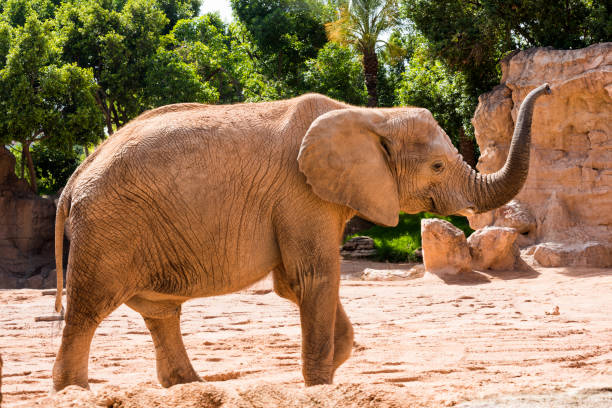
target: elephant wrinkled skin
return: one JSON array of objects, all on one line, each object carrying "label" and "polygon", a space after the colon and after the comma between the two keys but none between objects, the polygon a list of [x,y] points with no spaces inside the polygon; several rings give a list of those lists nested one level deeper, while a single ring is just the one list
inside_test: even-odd
[{"label": "elephant wrinkled skin", "polygon": [[[142,314],[154,341],[159,382],[164,386],[200,380],[190,363],[180,333],[181,304],[190,298],[225,294],[243,289],[273,272],[275,292],[299,305],[302,333],[303,376],[307,385],[332,383],[334,371],[350,356],[354,332],[338,298],[340,275],[338,247],[346,220],[357,214],[376,223],[389,226],[397,224],[399,212],[431,211],[443,214],[482,212],[505,203],[522,187],[528,165],[531,115],[536,97],[548,88],[543,85],[524,100],[507,165],[495,174],[482,176],[469,168],[427,110],[418,108],[367,109],[350,106],[313,93],[285,101],[225,106],[178,104],[147,111],[118,131],[83,162],[70,179],[58,202],[56,226],[56,269],[61,272],[64,223],[68,222],[72,236],[67,268],[67,303],[62,341],[52,373],[56,391],[70,385],[88,386],[88,357],[91,340],[99,323],[123,302]],[[62,280],[59,273],[56,311],[61,311]]]}]

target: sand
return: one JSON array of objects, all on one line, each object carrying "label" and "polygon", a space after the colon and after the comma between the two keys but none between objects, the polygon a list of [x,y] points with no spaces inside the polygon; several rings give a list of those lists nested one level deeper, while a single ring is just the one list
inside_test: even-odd
[{"label": "sand", "polygon": [[396,269],[411,267],[407,265],[344,261],[341,299],[356,331],[353,356],[336,372],[334,385],[304,388],[300,367],[300,328],[297,308],[271,291],[270,279],[237,294],[188,301],[183,307],[182,330],[185,344],[195,369],[205,381],[162,389],[156,379],[153,344],[140,315],[123,305],[101,324],[92,343],[89,370],[91,392],[73,386],[51,395],[51,369],[60,341],[59,322],[34,322],[34,317],[52,313],[54,298],[35,290],[0,290],[0,352],[3,358],[3,407],[336,407],[485,407],[612,406],[612,269],[562,268],[533,268],[527,271],[475,273],[467,279],[447,283],[432,274],[413,280],[382,282],[358,281],[358,276],[363,268]]}]

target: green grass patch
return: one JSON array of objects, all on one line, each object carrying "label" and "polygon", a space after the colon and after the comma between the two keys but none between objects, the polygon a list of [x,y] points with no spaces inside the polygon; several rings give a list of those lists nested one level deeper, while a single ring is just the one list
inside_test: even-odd
[{"label": "green grass patch", "polygon": [[394,227],[387,227],[375,226],[359,233],[348,236],[347,240],[356,236],[370,236],[374,241],[377,252],[372,258],[379,261],[398,262],[416,261],[417,257],[414,255],[414,251],[421,247],[421,236],[420,231],[421,219],[426,218],[440,218],[448,221],[465,232],[466,237],[470,235],[473,231],[469,226],[467,218],[460,216],[452,216],[444,217],[429,213],[409,214],[400,214],[398,225]]}]

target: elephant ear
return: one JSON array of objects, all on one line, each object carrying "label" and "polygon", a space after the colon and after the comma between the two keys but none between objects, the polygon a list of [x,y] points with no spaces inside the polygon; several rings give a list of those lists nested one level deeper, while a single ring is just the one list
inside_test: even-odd
[{"label": "elephant ear", "polygon": [[298,159],[299,167],[316,194],[324,200],[347,206],[355,210],[363,217],[377,224],[392,227],[398,223],[399,205],[398,189],[388,164],[386,151],[381,142],[381,138],[386,120],[385,116],[379,111],[363,108],[351,108],[328,112],[320,116],[312,123],[302,141]]}]

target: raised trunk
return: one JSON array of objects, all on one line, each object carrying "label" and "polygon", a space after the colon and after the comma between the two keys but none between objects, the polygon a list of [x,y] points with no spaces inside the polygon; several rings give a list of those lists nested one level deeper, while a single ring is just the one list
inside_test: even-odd
[{"label": "raised trunk", "polygon": [[375,50],[368,50],[363,52],[363,63],[366,86],[368,94],[368,107],[375,107],[378,105],[377,94],[378,68],[378,59]]},{"label": "raised trunk", "polygon": [[544,84],[530,92],[521,104],[507,159],[503,167],[495,173],[489,174],[480,174],[465,165],[468,179],[468,195],[474,205],[475,212],[480,213],[488,211],[503,205],[512,199],[521,189],[527,177],[529,166],[532,115],[536,99],[543,93],[551,93],[548,84]]}]

